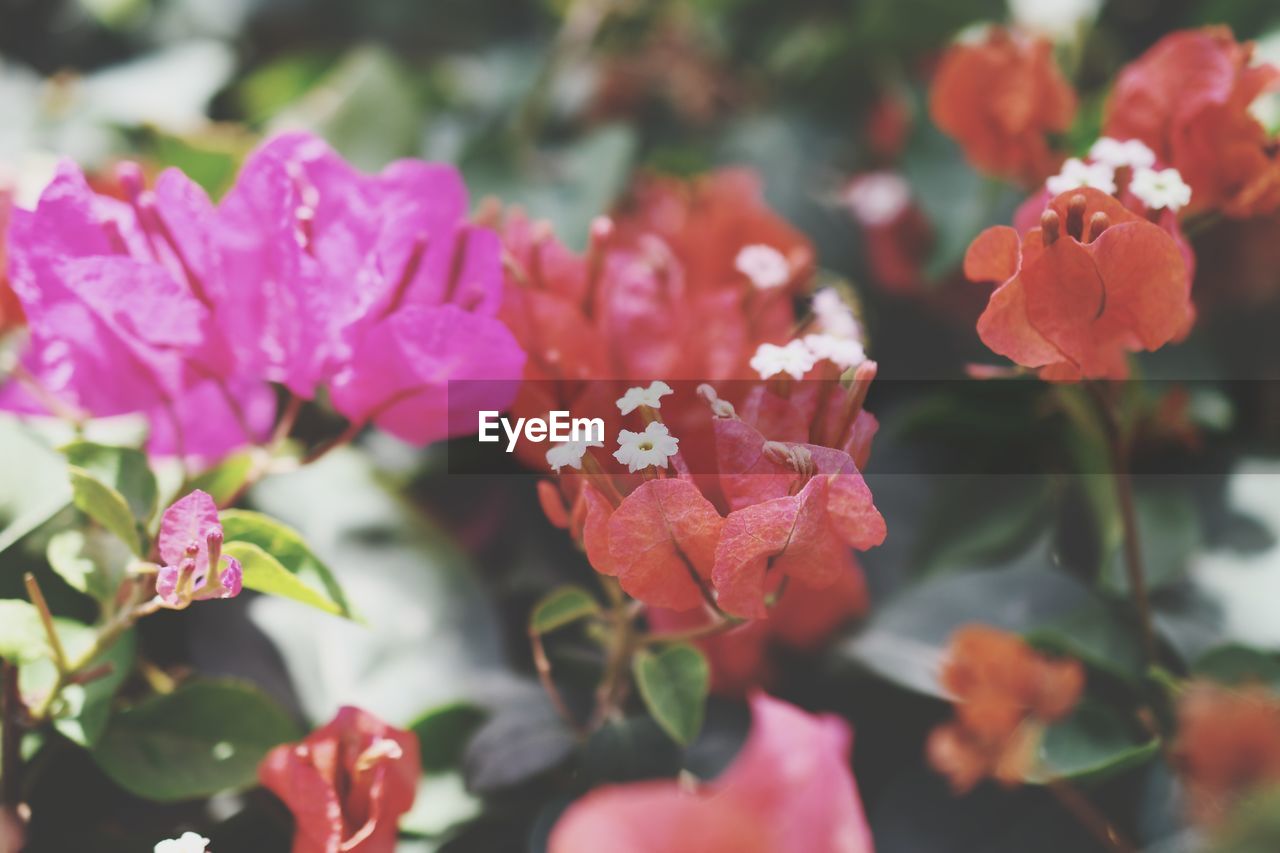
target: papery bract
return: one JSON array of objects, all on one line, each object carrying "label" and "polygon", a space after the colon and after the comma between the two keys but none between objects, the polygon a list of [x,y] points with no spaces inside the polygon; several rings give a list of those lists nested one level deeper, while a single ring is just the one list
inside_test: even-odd
[{"label": "papery bract", "polygon": [[751,698],[752,730],[736,760],[702,792],[688,792],[672,781],[643,782],[599,788],[571,805],[553,828],[548,847],[550,853],[594,853],[605,850],[621,853],[662,853],[674,850],[697,850],[701,853],[740,853],[744,851],[828,851],[832,853],[870,853],[874,847],[847,759],[852,738],[847,724],[835,716],[814,716],[758,692]]},{"label": "papery bract", "polygon": [[955,43],[946,52],[933,79],[929,97],[929,112],[936,125],[958,141],[972,165],[985,172],[1012,177],[1027,183],[1037,183],[1055,171],[1062,157],[1050,149],[1047,134],[1065,132],[1070,126],[1076,111],[1076,96],[1054,61],[1051,42],[993,26],[980,41]]},{"label": "papery bract", "polygon": [[419,745],[415,734],[388,725],[367,712],[353,707],[342,707],[330,723],[312,733],[300,743],[276,747],[264,759],[259,769],[260,782],[288,805],[296,822],[292,853],[384,853],[395,848],[398,818],[412,807],[421,770]]},{"label": "papery bract", "polygon": [[1176,168],[1192,188],[1190,211],[1219,210],[1229,216],[1248,217],[1276,210],[1280,205],[1280,165],[1273,140],[1248,108],[1260,94],[1280,85],[1280,70],[1269,64],[1254,64],[1252,43],[1238,43],[1225,26],[1175,32],[1165,36],[1119,74],[1106,107],[1103,132],[1118,139],[1138,139],[1147,144],[1161,161]]},{"label": "papery bract", "polygon": [[156,578],[156,589],[159,600],[169,608],[183,608],[193,601],[234,597],[240,593],[242,586],[242,568],[235,558],[222,554],[223,530],[219,522],[217,507],[211,496],[200,490],[195,490],[168,507],[163,514],[157,540],[157,549],[163,563]]},{"label": "papery bract", "polygon": [[1177,243],[1164,229],[1133,214],[1111,196],[1084,187],[1055,197],[1041,216],[1041,225],[1020,236],[1015,229],[1000,225],[987,229],[972,242],[965,257],[965,273],[971,280],[999,282],[978,322],[978,332],[986,346],[1025,367],[1040,368],[1044,378],[1064,380],[1083,378],[1123,378],[1128,372],[1126,353],[1140,349],[1153,350],[1186,334],[1194,317],[1187,266]]}]

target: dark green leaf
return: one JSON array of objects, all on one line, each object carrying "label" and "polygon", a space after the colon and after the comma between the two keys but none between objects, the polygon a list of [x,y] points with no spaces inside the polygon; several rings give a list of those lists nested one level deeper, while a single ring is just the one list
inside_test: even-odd
[{"label": "dark green leaf", "polygon": [[562,764],[572,753],[575,743],[574,735],[548,705],[540,704],[525,708],[513,708],[492,718],[477,731],[466,747],[463,764],[468,789],[481,794],[493,793],[528,781]]},{"label": "dark green leaf", "polygon": [[1089,590],[1067,575],[1051,568],[1051,556],[1042,548],[1031,552],[1042,556],[1031,564],[1010,568],[953,573],[915,586],[876,609],[864,629],[837,648],[839,652],[891,682],[911,690],[946,698],[936,679],[953,631],[966,624],[977,623],[1025,633],[1078,610],[1091,601]]},{"label": "dark green leaf", "polygon": [[1240,645],[1233,644],[1214,648],[1196,660],[1192,667],[1193,673],[1232,686],[1253,683],[1263,684],[1280,691],[1280,655]]},{"label": "dark green leaf", "polygon": [[224,791],[241,789],[254,784],[258,765],[272,747],[300,738],[301,733],[287,715],[261,692],[245,684],[223,681],[188,683],[171,694],[160,696],[114,715],[92,753],[99,765],[113,780],[132,793],[155,801],[170,802],[205,797]]},{"label": "dark green leaf", "polygon": [[219,514],[226,540],[247,542],[255,545],[299,579],[309,581],[311,586],[322,588],[325,597],[332,605],[332,611],[350,617],[352,613],[344,592],[328,566],[315,555],[298,532],[279,521],[261,513],[243,510],[226,510]]},{"label": "dark green leaf", "polygon": [[680,771],[682,754],[679,747],[652,718],[645,715],[607,722],[592,734],[583,750],[581,762],[583,774],[590,785],[626,782],[673,776]]},{"label": "dark green leaf", "polygon": [[427,773],[441,772],[459,767],[469,738],[484,721],[488,715],[482,708],[468,702],[458,702],[430,709],[409,726],[418,738],[423,769]]},{"label": "dark green leaf", "polygon": [[640,651],[633,660],[633,673],[640,693],[649,711],[657,722],[678,744],[687,745],[697,736],[702,724],[710,680],[709,664],[703,654],[694,646],[682,643],[668,646],[656,652]]},{"label": "dark green leaf", "polygon": [[599,606],[595,599],[586,591],[577,586],[563,586],[549,593],[541,599],[531,612],[530,619],[530,631],[536,634],[542,634],[550,632],[578,620],[599,613]]},{"label": "dark green leaf", "polygon": [[[1199,521],[1191,494],[1170,490],[1136,492],[1135,500],[1144,568],[1148,589],[1156,590],[1168,585],[1183,576],[1190,561],[1200,549],[1202,542]],[[1119,597],[1127,597],[1129,586],[1123,551],[1123,532],[1117,517],[1104,536],[1101,581],[1105,590]]]},{"label": "dark green leaf", "polygon": [[1100,601],[1093,601],[1073,612],[1026,633],[1026,639],[1034,645],[1077,658],[1093,667],[1130,681],[1140,679],[1144,671],[1140,640],[1132,625],[1132,615]]},{"label": "dark green leaf", "polygon": [[1039,782],[1051,777],[1093,781],[1108,777],[1145,763],[1159,753],[1159,740],[1137,731],[1134,723],[1127,722],[1109,706],[1086,698],[1069,718],[1048,728],[1041,743],[1040,756],[1042,766],[1028,781]]},{"label": "dark green leaf", "polygon": [[142,546],[134,517],[127,501],[121,493],[99,480],[90,472],[72,465],[69,470],[72,485],[73,501],[75,506],[118,538],[136,555],[142,556]]}]

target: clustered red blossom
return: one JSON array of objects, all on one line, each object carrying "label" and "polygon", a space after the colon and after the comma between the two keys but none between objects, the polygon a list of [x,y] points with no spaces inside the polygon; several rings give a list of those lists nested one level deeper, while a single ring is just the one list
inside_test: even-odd
[{"label": "clustered red blossom", "polygon": [[1034,185],[1053,173],[1064,156],[1052,148],[1048,136],[1068,130],[1075,116],[1076,95],[1054,60],[1052,43],[1047,39],[992,26],[979,40],[954,44],[941,60],[930,90],[929,113],[935,124],[958,141],[970,162],[978,169]]},{"label": "clustered red blossom", "polygon": [[954,634],[938,681],[955,703],[955,719],[936,728],[929,737],[926,748],[930,765],[948,778],[954,790],[963,794],[988,777],[1010,787],[1019,784],[1033,768],[1043,726],[1067,717],[1079,700],[1084,686],[1084,670],[1077,660],[1052,660],[1035,652],[1017,635],[985,626],[966,626]]},{"label": "clustered red blossom", "polygon": [[502,297],[501,251],[496,233],[468,222],[466,189],[454,168],[409,160],[394,163],[376,176],[361,175],[316,137],[292,133],[273,138],[250,155],[230,192],[216,205],[178,169],[165,170],[149,188],[139,166],[124,163],[117,172],[121,198],[96,191],[76,166],[63,162],[33,210],[14,209],[9,234],[10,281],[26,317],[28,338],[15,379],[0,389],[0,407],[78,417],[143,414],[150,424],[150,451],[213,462],[237,446],[263,442],[274,418],[276,382],[302,400],[326,388],[334,407],[356,425],[370,423],[421,445],[458,431],[447,415],[446,390],[449,380],[491,379],[473,391],[480,408],[500,408],[510,400],[525,359],[509,330],[495,317]]},{"label": "clustered red blossom", "polygon": [[1280,785],[1280,698],[1260,684],[1231,688],[1202,682],[1189,686],[1178,701],[1178,737],[1174,747],[1175,762],[1185,785],[1190,816],[1199,823],[1212,826],[1220,823],[1240,803],[1251,794]]},{"label": "clustered red blossom", "polygon": [[395,849],[399,817],[412,807],[421,770],[420,747],[415,734],[392,727],[367,712],[351,707],[342,707],[333,720],[298,743],[278,746],[266,756],[259,769],[260,782],[291,808],[296,824],[292,853],[381,853]]},{"label": "clustered red blossom", "polygon": [[752,725],[750,735],[732,764],[717,778],[692,790],[675,781],[663,780],[600,787],[574,803],[555,824],[548,843],[549,853],[654,853],[677,850],[704,851],[711,853],[771,853],[775,851],[829,851],[833,853],[872,853],[873,843],[848,761],[852,735],[845,721],[832,715],[814,716],[759,692],[751,697]]}]

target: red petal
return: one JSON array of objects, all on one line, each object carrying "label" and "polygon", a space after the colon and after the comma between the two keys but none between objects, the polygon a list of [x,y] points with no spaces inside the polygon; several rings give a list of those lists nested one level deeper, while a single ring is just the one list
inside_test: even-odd
[{"label": "red petal", "polygon": [[1153,350],[1172,340],[1185,329],[1192,316],[1187,268],[1176,242],[1168,233],[1154,224],[1139,221],[1108,228],[1091,246],[1095,262],[1106,288],[1106,306],[1101,322],[1112,333],[1132,332],[1146,349]]},{"label": "red petal", "polygon": [[980,233],[968,247],[964,260],[964,271],[966,278],[976,282],[988,281],[1005,282],[1017,273],[1021,255],[1021,240],[1016,230],[1008,226],[993,226]]},{"label": "red petal", "polygon": [[608,521],[608,548],[611,567],[622,586],[630,595],[650,605],[680,610],[693,609],[703,602],[701,584],[710,576],[723,520],[712,505],[693,484],[681,479],[662,479],[645,482],[625,499]]},{"label": "red petal", "polygon": [[1105,288],[1091,254],[1083,245],[1064,235],[1046,249],[1036,261],[1024,267],[1020,276],[1024,284],[1027,317],[1032,327],[1069,359],[1085,369],[1094,361],[1097,344],[1095,337],[1095,322],[1104,309]]}]

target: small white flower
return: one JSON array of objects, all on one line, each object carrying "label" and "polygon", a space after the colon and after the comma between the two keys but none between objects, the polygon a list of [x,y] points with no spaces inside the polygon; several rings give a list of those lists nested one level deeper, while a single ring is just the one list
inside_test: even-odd
[{"label": "small white flower", "polygon": [[862,345],[856,340],[825,334],[810,334],[803,337],[803,343],[817,360],[829,360],[842,369],[847,369],[862,363],[867,359]]},{"label": "small white flower", "polygon": [[823,333],[843,338],[862,340],[862,328],[853,311],[833,287],[827,287],[815,292],[812,301],[812,310]]},{"label": "small white flower", "polygon": [[206,853],[209,840],[194,832],[185,832],[180,838],[161,841],[154,846],[154,853]]},{"label": "small white flower", "polygon": [[908,206],[911,196],[910,184],[901,176],[888,170],[862,174],[851,181],[845,193],[845,200],[857,220],[866,225],[872,226],[885,225],[895,220]]},{"label": "small white flower", "polygon": [[1156,163],[1156,155],[1149,147],[1139,140],[1133,139],[1122,141],[1109,137],[1101,137],[1090,147],[1089,156],[1094,162],[1106,164],[1114,169],[1126,167],[1134,169],[1151,168]]},{"label": "small white flower", "polygon": [[1097,16],[1103,0],[1009,0],[1010,15],[1016,23],[1027,29],[1043,33],[1058,40],[1064,40],[1075,37],[1080,24],[1091,20]]},{"label": "small white flower", "polygon": [[678,452],[678,439],[670,435],[666,425],[656,421],[649,423],[643,432],[639,433],[621,429],[618,437],[619,449],[612,454],[618,462],[627,465],[629,471],[633,473],[649,466],[668,467],[668,458]]},{"label": "small white flower", "polygon": [[749,363],[763,380],[784,372],[799,381],[816,363],[816,357],[802,341],[794,340],[784,346],[765,343],[760,345]]},{"label": "small white flower", "polygon": [[1129,190],[1151,210],[1166,208],[1175,212],[1188,204],[1191,198],[1191,188],[1182,179],[1179,172],[1172,167],[1161,170],[1145,169],[1136,170],[1129,185]]},{"label": "small white flower", "polygon": [[1094,188],[1109,194],[1114,194],[1116,190],[1113,167],[1105,163],[1086,163],[1078,158],[1069,158],[1064,164],[1059,174],[1051,177],[1046,182],[1046,188],[1055,196],[1067,191],[1084,187]]},{"label": "small white flower", "polygon": [[656,409],[661,407],[660,397],[673,393],[671,388],[664,382],[660,380],[654,380],[647,388],[638,386],[629,388],[616,402],[621,414],[626,415],[641,406],[645,406]]},{"label": "small white flower", "polygon": [[737,255],[735,261],[735,268],[748,278],[756,289],[765,290],[781,287],[789,281],[792,273],[791,267],[785,256],[775,248],[762,244],[752,244],[742,248]]},{"label": "small white flower", "polygon": [[579,470],[582,466],[582,460],[588,448],[593,447],[604,447],[603,442],[598,440],[572,440],[557,445],[546,452],[546,458],[549,465],[556,473],[566,466]]}]

